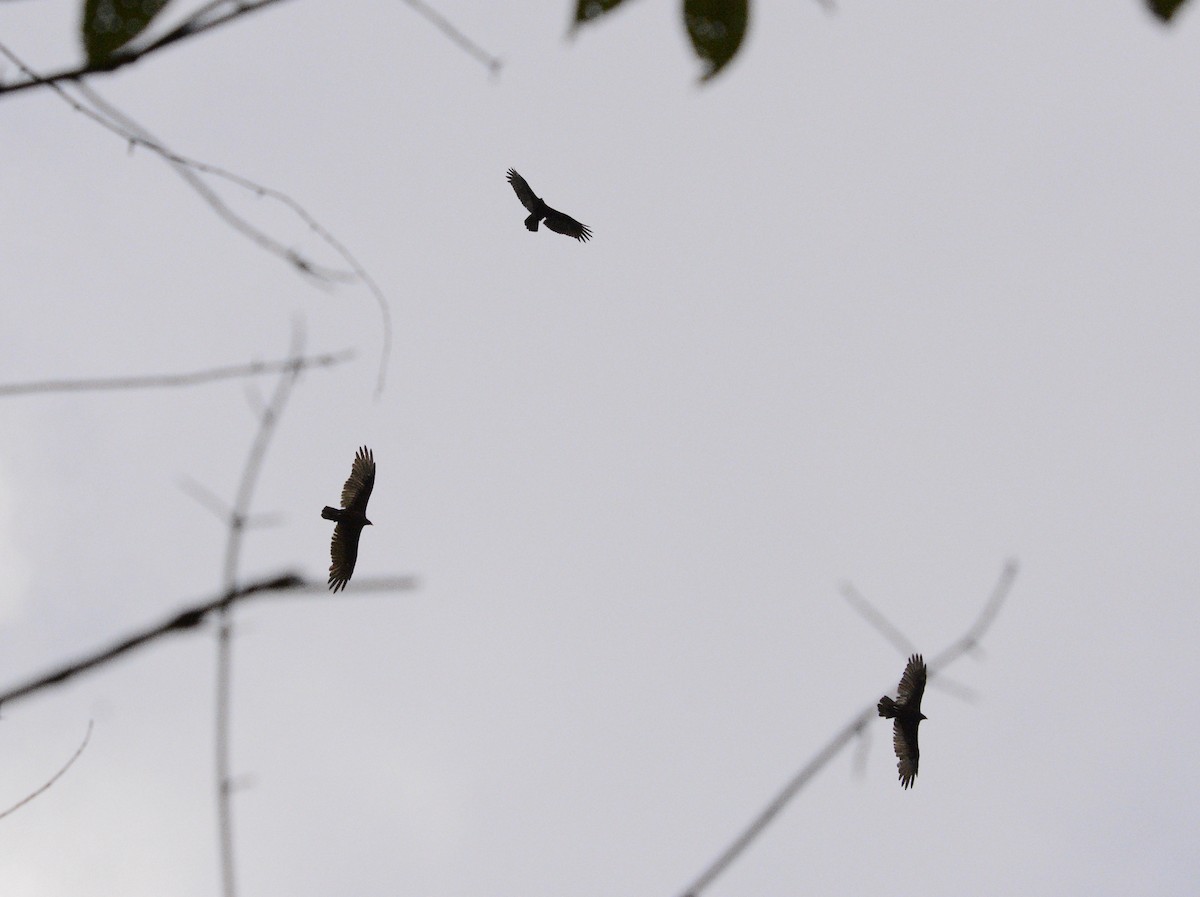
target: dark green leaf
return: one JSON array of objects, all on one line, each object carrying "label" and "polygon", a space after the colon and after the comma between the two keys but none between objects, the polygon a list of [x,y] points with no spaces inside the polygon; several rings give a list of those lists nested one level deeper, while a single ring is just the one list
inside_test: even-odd
[{"label": "dark green leaf", "polygon": [[625,0],[578,0],[572,30],[602,15],[611,11],[621,4]]},{"label": "dark green leaf", "polygon": [[748,21],[748,0],[684,0],[684,14],[685,24],[695,52],[708,66],[701,80],[708,80],[718,73],[736,54],[744,37]]},{"label": "dark green leaf", "polygon": [[144,30],[169,0],[85,0],[80,33],[89,63],[102,62]]},{"label": "dark green leaf", "polygon": [[1152,13],[1163,21],[1168,22],[1172,17],[1184,4],[1187,0],[1146,0],[1148,7]]}]

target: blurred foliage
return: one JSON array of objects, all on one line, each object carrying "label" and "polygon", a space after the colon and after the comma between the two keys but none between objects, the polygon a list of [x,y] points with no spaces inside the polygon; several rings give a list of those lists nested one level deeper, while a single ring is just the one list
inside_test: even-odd
[{"label": "blurred foliage", "polygon": [[717,74],[738,52],[747,28],[749,0],[684,0],[683,14],[686,28],[695,53],[707,65],[702,80],[708,80]]},{"label": "blurred foliage", "polygon": [[[705,82],[718,74],[734,57],[740,49],[748,24],[750,0],[682,0],[684,23],[694,51],[707,68],[701,79]],[[621,6],[627,0],[577,0],[572,30],[595,20]],[[1146,5],[1152,14],[1162,21],[1169,22],[1188,0],[1145,0]]]},{"label": "blurred foliage", "polygon": [[[706,68],[700,80],[706,81],[718,74],[739,53],[748,25],[750,0],[681,0],[683,21],[694,52]],[[170,0],[84,0],[81,27],[81,35],[89,65],[99,68],[120,49],[146,29]],[[596,20],[625,4],[628,0],[576,0],[572,33],[582,25]],[[1183,7],[1188,0],[1144,0],[1146,7],[1160,21],[1168,23]]]},{"label": "blurred foliage", "polygon": [[81,24],[81,39],[90,65],[101,63],[143,31],[166,4],[169,0],[85,0]]},{"label": "blurred foliage", "polygon": [[578,0],[576,10],[573,28],[607,13],[621,4],[624,0]]},{"label": "blurred foliage", "polygon": [[[749,0],[683,0],[682,7],[683,20],[694,51],[707,68],[700,80],[708,80],[724,68],[738,52],[746,31],[749,12]],[[578,0],[571,31],[612,11],[626,0]]]},{"label": "blurred foliage", "polygon": [[1146,0],[1147,5],[1152,13],[1164,22],[1168,22],[1174,15],[1184,4],[1187,0]]}]

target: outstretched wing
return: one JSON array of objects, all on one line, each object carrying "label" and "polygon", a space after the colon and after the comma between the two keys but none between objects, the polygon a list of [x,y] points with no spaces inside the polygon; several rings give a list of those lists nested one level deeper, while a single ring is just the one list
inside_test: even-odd
[{"label": "outstretched wing", "polygon": [[353,573],[356,562],[362,526],[340,521],[335,527],[332,539],[328,586],[334,593],[345,588]]},{"label": "outstretched wing", "polygon": [[518,174],[515,169],[510,168],[507,173],[507,180],[512,186],[519,199],[526,209],[532,213],[537,213],[539,204],[539,200],[523,177]]},{"label": "outstretched wing", "polygon": [[[919,713],[921,702],[927,679],[927,669],[921,654],[913,654],[909,659],[898,688],[898,702],[915,713]],[[914,758],[916,753],[915,744],[915,730],[914,728],[913,746]]]},{"label": "outstretched wing", "polygon": [[[364,446],[359,448],[353,464],[351,473],[344,486],[341,497],[342,507],[353,511],[358,514],[364,514],[372,491],[375,479],[375,463],[373,457],[373,451]],[[355,553],[350,555],[350,569],[353,569]],[[357,549],[357,533],[354,539],[354,553]]]},{"label": "outstretched wing", "polygon": [[592,235],[589,228],[567,215],[551,208],[547,207],[544,222],[547,227],[555,232],[567,235],[581,241],[588,241]]},{"label": "outstretched wing", "polygon": [[919,758],[919,751],[917,733],[917,724],[909,719],[897,717],[894,723],[893,745],[898,761],[899,779],[904,789],[911,787],[918,772]]}]

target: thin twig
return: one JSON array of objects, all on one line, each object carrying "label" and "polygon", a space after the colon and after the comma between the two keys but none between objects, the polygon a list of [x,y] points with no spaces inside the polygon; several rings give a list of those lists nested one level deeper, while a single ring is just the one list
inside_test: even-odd
[{"label": "thin twig", "polygon": [[[725,849],[683,893],[683,897],[698,897],[752,843],[791,800],[831,759],[876,716],[876,705],[872,702],[844,726],[783,788],[752,821],[742,833]],[[935,660],[928,664],[931,673],[949,665],[975,645],[993,621],[1011,587],[1017,571],[1016,561],[1008,561],[988,601],[967,631],[937,655]]]},{"label": "thin twig", "polygon": [[[224,897],[236,897],[236,884],[231,793],[232,783],[230,748],[233,619],[228,606],[220,609],[217,648],[215,718],[215,760],[221,876]],[[228,529],[223,567],[223,588],[229,592],[236,587],[243,536],[253,494],[263,462],[277,423],[301,370],[293,364],[282,372],[271,399],[261,414],[258,428],[244,465],[232,509],[227,520]],[[293,335],[291,355],[294,360],[301,357],[303,337],[298,327]]]},{"label": "thin twig", "polygon": [[250,377],[279,372],[298,365],[305,368],[330,366],[346,362],[354,357],[353,349],[302,358],[224,366],[185,373],[34,381],[26,383],[0,384],[0,397],[16,396],[44,393],[107,391],[198,385],[231,378]]},{"label": "thin twig", "polygon": [[936,673],[956,660],[963,654],[973,650],[982,636],[990,626],[1008,594],[1018,571],[1018,563],[1014,560],[1009,560],[1006,564],[988,602],[967,632],[937,655],[928,663],[929,673]]},{"label": "thin twig", "polygon": [[858,731],[858,748],[855,753],[853,763],[853,769],[856,776],[861,777],[865,775],[866,769],[871,743],[870,728],[863,726]]},{"label": "thin twig", "polygon": [[952,696],[968,704],[975,704],[978,700],[978,695],[975,690],[951,678],[944,671],[929,679],[929,684],[933,687],[939,689]]},{"label": "thin twig", "polygon": [[223,570],[223,584],[226,591],[235,588],[240,551],[242,531],[265,455],[276,425],[302,368],[299,363],[301,357],[303,337],[299,328],[293,333],[291,363],[283,365],[280,378],[270,401],[261,413],[259,427],[245,462],[230,517]]},{"label": "thin twig", "polygon": [[850,583],[844,583],[842,589],[843,596],[851,605],[858,612],[904,655],[915,653],[915,647],[885,616],[870,604],[864,596]]},{"label": "thin twig", "polygon": [[177,481],[182,491],[187,494],[208,510],[221,521],[227,523],[231,516],[230,510],[223,500],[212,491],[202,484],[189,476],[183,475]]},{"label": "thin twig", "polygon": [[[79,81],[76,87],[95,108],[90,107],[72,96],[58,84],[47,81],[47,86],[74,110],[86,116],[127,142],[131,147],[142,146],[162,158],[231,226],[265,250],[281,258],[303,275],[325,282],[343,279],[342,273],[318,265],[277,241],[229,208],[197,175],[202,174],[225,180],[260,197],[265,197],[283,205],[299,218],[348,265],[354,275],[368,288],[380,310],[383,329],[383,339],[376,390],[377,397],[382,394],[392,342],[392,324],[389,304],[381,288],[343,243],[288,194],[258,183],[228,170],[173,152],[127,115],[99,96],[96,91]],[[33,70],[1,42],[0,53],[6,56],[29,77],[35,77]]]},{"label": "thin twig", "polygon": [[381,395],[385,384],[387,363],[391,353],[392,327],[390,308],[382,290],[349,249],[290,195],[214,165],[173,152],[127,115],[105,101],[90,87],[79,83],[78,88],[104,115],[98,115],[91,109],[94,118],[134,145],[144,146],[168,162],[224,220],[268,252],[282,258],[302,273],[320,280],[331,281],[340,277],[340,272],[329,271],[302,257],[298,252],[283,245],[235,213],[198,177],[198,172],[225,180],[260,197],[265,197],[283,205],[299,218],[348,265],[356,278],[367,286],[380,310],[383,329],[383,339],[376,391],[376,396]]},{"label": "thin twig", "polygon": [[[338,600],[358,594],[415,590],[419,585],[419,581],[415,576],[395,575],[393,576],[361,577],[356,576],[343,592],[339,594]],[[314,580],[305,584],[301,589],[321,594],[328,594],[328,583]]]},{"label": "thin twig", "polygon": [[[44,86],[51,87],[65,81],[80,83],[87,77],[114,72],[173,45],[227,24],[245,15],[259,11],[283,0],[210,0],[169,31],[142,46],[123,47],[101,60],[91,61],[46,75],[41,75],[22,68],[27,80],[0,86],[0,94],[13,93]],[[487,66],[494,75],[503,64],[468,38],[442,15],[417,0],[404,0],[442,31],[454,43]],[[219,11],[221,7],[231,7],[225,11]]]},{"label": "thin twig", "polygon": [[498,74],[503,64],[499,58],[492,55],[469,38],[448,20],[438,12],[419,0],[403,0],[411,7],[438,28],[453,42],[470,55],[485,65],[493,76]]},{"label": "thin twig", "polygon": [[[232,591],[203,599],[159,623],[143,628],[113,644],[0,692],[0,706],[4,706],[60,684],[116,660],[125,654],[173,633],[195,630],[207,616],[223,607],[244,601],[249,598],[280,593],[303,593],[318,596],[329,596],[325,578],[309,580],[296,573],[290,572],[251,582]],[[417,589],[418,580],[411,576],[397,576],[356,579],[346,595],[357,592],[408,591]]]},{"label": "thin twig", "polygon": [[[851,605],[858,612],[904,655],[916,653],[915,645],[881,612],[876,608],[850,583],[845,583],[842,588],[842,594]],[[933,685],[969,703],[976,700],[975,692],[968,687],[950,678],[943,673],[930,681]]]},{"label": "thin twig", "polygon": [[61,769],[57,772],[42,786],[6,810],[0,812],[0,819],[3,819],[34,799],[54,785],[71,767],[80,756],[88,745],[93,728],[93,721],[89,721],[84,738],[74,753]]},{"label": "thin twig", "polygon": [[302,274],[320,281],[346,280],[351,278],[343,272],[327,271],[269,235],[232,210],[197,174],[202,173],[226,179],[259,196],[267,195],[267,189],[247,179],[217,167],[175,153],[147,129],[102,97],[88,85],[79,82],[75,87],[87,100],[96,119],[127,141],[131,148],[138,146],[145,147],[165,160],[210,206],[229,225],[270,253],[296,267]]},{"label": "thin twig", "polygon": [[[266,0],[235,2],[228,0],[215,0],[206,4],[166,34],[139,48],[123,48],[101,60],[94,61],[46,75],[39,75],[21,67],[28,80],[6,85],[0,84],[0,94],[13,93],[41,86],[52,87],[63,81],[78,81],[89,76],[116,71],[185,39],[191,38],[229,23],[245,15],[258,11],[283,0]],[[225,13],[212,15],[218,7],[227,5],[233,7]]]},{"label": "thin twig", "polygon": [[65,775],[66,771],[72,767],[85,747],[88,747],[88,742],[91,738],[91,720],[88,720],[88,732],[83,733],[83,742],[79,742],[79,746],[58,772],[51,776],[48,782],[31,794],[27,795],[0,814],[0,819],[4,819],[8,815],[15,813],[38,795],[49,789],[52,785]]},{"label": "thin twig", "polygon": [[203,600],[186,608],[162,622],[138,631],[113,644],[7,690],[0,694],[0,706],[29,696],[46,688],[58,685],[83,673],[110,662],[127,653],[171,633],[195,629],[210,613],[250,597],[270,592],[305,589],[309,584],[304,578],[293,572],[247,583],[239,588]]}]

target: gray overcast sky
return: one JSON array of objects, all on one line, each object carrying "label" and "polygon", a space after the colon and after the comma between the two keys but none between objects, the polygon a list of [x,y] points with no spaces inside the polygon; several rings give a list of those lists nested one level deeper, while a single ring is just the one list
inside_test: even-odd
[{"label": "gray overcast sky", "polygon": [[[565,41],[570,3],[438,3],[438,9],[506,63],[495,80],[403,3],[304,0],[172,50],[92,85],[174,148],[290,193],[351,249],[389,295],[396,332],[386,391],[375,399],[379,312],[364,287],[315,288],[225,226],[161,161],[126,146],[43,91],[0,99],[0,189],[6,222],[0,250],[0,382],[184,370],[282,356],[297,317],[314,352],[356,347],[356,362],[303,377],[272,444],[254,507],[282,519],[245,540],[246,576],[293,568],[324,577],[330,529],[318,510],[337,498],[357,445],[371,445],[380,468],[358,575],[418,574],[419,592],[264,601],[237,614],[234,753],[242,894],[468,897],[675,897],[793,772],[861,708],[895,685],[905,661],[839,597],[850,580],[929,655],[962,632],[1012,556],[1022,573],[981,654],[953,668],[976,702],[930,687],[916,788],[899,789],[887,722],[874,724],[861,776],[850,750],[833,762],[708,894],[1193,895],[1200,876],[1196,700],[1200,627],[1200,275],[1196,10],[1164,30],[1135,2],[838,4],[757,2],[741,57],[703,90],[673,2],[646,0]],[[178,483],[188,477],[230,498],[255,425],[240,381],[186,390],[5,399],[0,404],[0,684],[9,685],[217,589],[225,531]],[[54,773],[95,719],[91,745],[66,778],[0,826],[0,890],[24,897],[207,897],[218,891],[212,777],[213,638],[182,636],[72,685],[5,709],[0,726],[0,807],[13,803]],[[0,5],[0,40],[43,70],[76,59],[75,1]],[[590,244],[528,231],[504,173],[512,165],[551,203],[592,227]],[[339,264],[304,227],[265,202],[221,192],[289,246]]]}]

